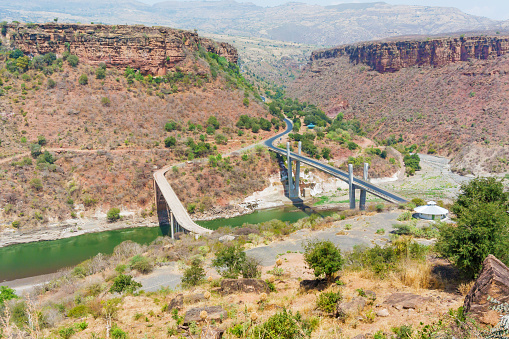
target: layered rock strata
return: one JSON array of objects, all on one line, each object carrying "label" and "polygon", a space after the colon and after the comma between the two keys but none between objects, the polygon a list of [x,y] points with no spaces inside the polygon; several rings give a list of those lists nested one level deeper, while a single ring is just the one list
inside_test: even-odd
[{"label": "layered rock strata", "polygon": [[2,39],[3,43],[19,49],[28,55],[44,54],[52,51],[60,56],[66,51],[76,55],[83,61],[96,64],[103,62],[110,67],[124,68],[129,67],[140,70],[143,74],[162,75],[169,70],[173,70],[190,55],[199,50],[200,46],[209,52],[215,53],[234,63],[238,62],[238,54],[234,47],[226,43],[217,43],[209,39],[199,37],[197,33],[163,27],[152,27],[124,25],[113,26],[97,24],[49,24],[9,24]]},{"label": "layered rock strata", "polygon": [[362,63],[367,64],[380,73],[394,72],[404,68],[415,66],[428,66],[439,67],[460,61],[467,61],[471,59],[488,59],[497,57],[509,53],[509,37],[483,37],[464,37],[421,40],[386,42],[372,42],[353,45],[340,46],[329,49],[312,52],[311,61],[334,58],[347,55],[354,64]]}]

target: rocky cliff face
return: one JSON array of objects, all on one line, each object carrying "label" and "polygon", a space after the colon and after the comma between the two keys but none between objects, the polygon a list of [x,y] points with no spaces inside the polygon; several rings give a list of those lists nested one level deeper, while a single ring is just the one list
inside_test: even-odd
[{"label": "rocky cliff face", "polygon": [[341,56],[348,56],[353,64],[364,63],[381,73],[394,72],[404,68],[415,66],[428,66],[439,67],[460,61],[467,61],[471,59],[479,59],[484,60],[493,58],[509,53],[509,37],[461,37],[459,38],[444,38],[419,41],[375,42],[344,46],[314,52],[311,57],[311,61],[334,58]]},{"label": "rocky cliff face", "polygon": [[101,25],[61,24],[9,24],[3,41],[14,48],[18,48],[26,54],[32,55],[53,52],[60,55],[67,50],[72,54],[76,55],[83,61],[93,63],[105,62],[107,66],[121,68],[129,67],[139,69],[143,74],[163,75],[169,70],[173,70],[201,46],[207,51],[215,53],[226,58],[230,61],[236,63],[238,59],[237,50],[232,46],[225,43],[217,43],[209,39],[199,37],[197,33],[163,27],[153,27],[122,25],[117,26]]}]

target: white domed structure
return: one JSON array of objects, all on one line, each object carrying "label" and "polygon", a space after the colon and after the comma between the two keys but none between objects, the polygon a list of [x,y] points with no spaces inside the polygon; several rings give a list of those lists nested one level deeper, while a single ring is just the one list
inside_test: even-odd
[{"label": "white domed structure", "polygon": [[446,209],[439,206],[434,201],[430,201],[426,204],[428,205],[420,206],[416,207],[414,210],[417,214],[419,218],[429,220],[441,220],[447,218],[449,211]]}]

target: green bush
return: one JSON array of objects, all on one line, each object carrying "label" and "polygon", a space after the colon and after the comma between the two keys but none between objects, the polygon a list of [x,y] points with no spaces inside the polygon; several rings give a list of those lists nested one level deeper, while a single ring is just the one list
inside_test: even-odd
[{"label": "green bush", "polygon": [[194,258],[192,261],[190,266],[185,270],[181,281],[183,286],[188,287],[196,286],[200,284],[205,281],[205,271],[202,266],[202,261],[198,258]]},{"label": "green bush", "polygon": [[13,299],[17,299],[18,297],[15,292],[15,290],[6,286],[0,286],[0,307],[7,301]]},{"label": "green bush", "polygon": [[87,85],[88,83],[88,78],[86,74],[82,74],[79,78],[78,81],[80,85]]},{"label": "green bush", "polygon": [[76,324],[76,329],[81,330],[79,331],[84,331],[87,327],[88,329],[88,323],[85,321],[81,322]]},{"label": "green bush", "polygon": [[340,249],[335,246],[331,241],[310,241],[304,245],[305,252],[304,255],[304,259],[308,266],[313,269],[316,277],[324,275],[329,282],[332,281],[333,275],[341,269],[344,261],[343,260]]},{"label": "green bush", "polygon": [[507,209],[509,194],[509,192],[505,192],[505,189],[503,181],[493,177],[486,178],[480,177],[472,180],[466,184],[461,184],[461,192],[451,209],[453,213],[457,215],[457,217],[461,217],[464,212],[468,212],[472,209],[477,207],[477,205],[487,203],[494,203]]},{"label": "green bush", "polygon": [[405,211],[397,217],[397,220],[400,221],[407,221],[411,219],[412,217],[412,212],[410,211]]},{"label": "green bush", "polygon": [[131,257],[130,265],[131,269],[134,269],[143,274],[146,274],[152,272],[153,268],[152,264],[147,257],[141,255],[137,255],[132,258]]},{"label": "green bush", "polygon": [[284,310],[270,317],[267,321],[260,325],[257,326],[253,329],[252,338],[277,339],[301,339],[310,337],[311,333],[318,324],[314,322],[304,320],[298,311],[294,316],[291,311]]},{"label": "green bush", "polygon": [[120,293],[126,292],[130,293],[133,293],[134,291],[142,286],[141,284],[133,280],[133,277],[130,275],[119,274],[114,280],[113,284],[110,289],[111,294],[115,292]]},{"label": "green bush", "polygon": [[41,145],[38,143],[32,143],[34,144],[30,144],[30,151],[33,158],[37,158],[41,153],[41,149],[42,149]]},{"label": "green bush", "polygon": [[107,213],[107,218],[109,222],[113,222],[119,220],[120,218],[120,209],[118,208],[111,208]]},{"label": "green bush", "polygon": [[107,97],[102,97],[101,100],[101,104],[106,107],[109,107],[111,104],[111,100]]},{"label": "green bush", "polygon": [[170,132],[176,129],[177,127],[177,123],[174,121],[170,121],[166,123],[164,127],[167,132]]},{"label": "green bush", "polygon": [[79,62],[79,58],[75,55],[68,55],[66,59],[70,66],[75,67],[77,66]]},{"label": "green bush", "polygon": [[259,267],[258,269],[259,264],[255,259],[247,257],[245,253],[239,245],[232,245],[231,246],[227,246],[221,249],[216,253],[216,257],[212,262],[212,266],[216,268],[222,277],[227,278],[236,279],[240,274],[245,278],[256,278],[260,276]]},{"label": "green bush", "polygon": [[119,328],[117,327],[116,327],[112,329],[111,334],[112,338],[115,339],[127,339],[128,337],[127,333]]},{"label": "green bush", "polygon": [[58,330],[58,332],[59,336],[63,339],[67,339],[71,337],[74,333],[75,335],[75,331],[73,327],[63,327]]},{"label": "green bush", "polygon": [[413,338],[412,333],[413,335],[413,331],[411,325],[403,325],[399,327],[394,327],[391,329],[396,335],[398,339],[411,339]]},{"label": "green bush", "polygon": [[341,300],[342,298],[341,293],[339,292],[324,292],[320,294],[319,295],[317,299],[317,308],[324,312],[328,313],[332,313],[335,312],[337,302]]},{"label": "green bush", "polygon": [[426,205],[426,203],[423,199],[419,198],[414,198],[410,201],[417,206],[421,206]]},{"label": "green bush", "polygon": [[67,314],[68,317],[76,318],[80,318],[86,316],[89,312],[89,310],[87,306],[83,304],[79,304],[81,305],[78,305],[69,310],[69,311]]},{"label": "green bush", "polygon": [[27,312],[25,303],[23,302],[19,302],[13,306],[11,310],[11,319],[13,323],[20,328],[24,328],[28,323],[29,320]]},{"label": "green bush", "polygon": [[33,189],[37,191],[41,191],[43,188],[42,180],[39,178],[34,178],[30,180],[30,185]]},{"label": "green bush", "polygon": [[172,147],[176,145],[176,138],[172,136],[170,137],[165,138],[164,143],[166,148],[167,147]]},{"label": "green bush", "polygon": [[96,69],[96,79],[104,79],[106,76],[106,71],[105,69],[100,67]]}]

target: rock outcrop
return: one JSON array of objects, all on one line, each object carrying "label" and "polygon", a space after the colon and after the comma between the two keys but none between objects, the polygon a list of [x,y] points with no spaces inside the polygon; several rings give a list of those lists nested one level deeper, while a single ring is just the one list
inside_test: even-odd
[{"label": "rock outcrop", "polygon": [[221,281],[221,291],[223,294],[242,293],[271,293],[267,283],[265,281],[258,279],[251,279],[243,278],[241,279],[225,279]]},{"label": "rock outcrop", "polygon": [[5,36],[2,36],[3,43],[19,49],[28,55],[44,54],[50,52],[60,55],[67,51],[78,56],[80,60],[95,64],[103,62],[110,67],[124,68],[129,67],[140,70],[143,74],[163,75],[169,70],[173,70],[201,47],[206,51],[215,53],[234,63],[238,62],[238,54],[234,47],[226,43],[217,43],[212,40],[199,37],[197,33],[193,32],[162,27],[147,27],[139,25],[120,25],[114,26],[98,24],[49,24],[8,24]]},{"label": "rock outcrop", "polygon": [[347,55],[354,64],[362,63],[367,64],[380,73],[394,72],[404,68],[415,66],[428,66],[439,67],[460,61],[467,61],[471,59],[488,59],[497,57],[509,53],[509,37],[477,37],[439,38],[435,39],[387,42],[372,42],[353,45],[340,46],[330,49],[316,51],[312,53],[311,61],[334,58]]},{"label": "rock outcrop", "polygon": [[464,311],[469,313],[484,323],[488,323],[492,324],[498,322],[498,317],[493,315],[493,311],[489,309],[490,304],[487,299],[489,296],[501,302],[509,302],[509,268],[505,265],[493,255],[489,255],[485,260],[480,274],[472,288],[465,298],[464,305]]}]

